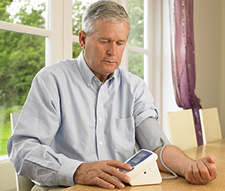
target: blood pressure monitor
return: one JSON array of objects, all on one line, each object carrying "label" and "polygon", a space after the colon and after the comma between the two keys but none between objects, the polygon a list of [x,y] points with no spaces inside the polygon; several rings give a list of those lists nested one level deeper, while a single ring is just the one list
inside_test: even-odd
[{"label": "blood pressure monitor", "polygon": [[156,161],[158,157],[157,154],[154,153],[150,151],[143,149],[142,149],[134,155],[125,162],[126,163],[130,164],[133,168],[133,170],[129,171],[127,171],[120,169],[120,171],[126,173],[131,179],[132,180],[128,183],[132,186],[139,185],[158,184],[162,182],[162,178],[159,171]]}]

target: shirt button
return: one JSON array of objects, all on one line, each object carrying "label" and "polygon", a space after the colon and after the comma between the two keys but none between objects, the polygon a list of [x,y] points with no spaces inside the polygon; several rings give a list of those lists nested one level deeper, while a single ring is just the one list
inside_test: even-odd
[{"label": "shirt button", "polygon": [[103,142],[101,141],[98,143],[101,145],[103,145]]},{"label": "shirt button", "polygon": [[99,121],[102,121],[102,117],[99,117]]}]

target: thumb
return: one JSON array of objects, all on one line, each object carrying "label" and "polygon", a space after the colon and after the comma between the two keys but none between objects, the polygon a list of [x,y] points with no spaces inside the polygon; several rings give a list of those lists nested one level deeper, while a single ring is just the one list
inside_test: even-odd
[{"label": "thumb", "polygon": [[210,155],[204,158],[205,159],[210,163],[214,163],[213,164],[216,162],[216,159],[214,155]]},{"label": "thumb", "polygon": [[216,159],[214,155],[210,155],[199,159],[198,161],[197,159],[197,163],[199,161],[205,162],[212,163],[214,164],[216,161]]}]

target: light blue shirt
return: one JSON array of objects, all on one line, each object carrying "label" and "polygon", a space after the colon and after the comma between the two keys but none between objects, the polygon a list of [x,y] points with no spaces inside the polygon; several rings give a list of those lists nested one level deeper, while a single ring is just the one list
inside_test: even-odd
[{"label": "light blue shirt", "polygon": [[[135,136],[139,143],[151,150],[155,149],[162,144],[157,140],[163,134],[159,126],[157,136],[152,136],[152,132],[154,128],[139,128],[140,124],[149,117],[156,119],[158,118],[158,114],[153,102],[152,96],[142,79],[120,68],[116,69],[109,79],[103,84],[99,81],[86,64],[82,52],[76,60],[69,60],[61,61],[44,68],[35,76],[28,96],[23,108],[14,132],[8,142],[7,148],[9,157],[17,172],[22,175],[34,180],[42,185],[61,185],[70,186],[74,185],[73,178],[74,173],[79,165],[84,162],[89,162],[115,159],[123,162],[134,154],[135,140]],[[148,141],[149,138],[152,143],[142,144],[144,139]]]}]

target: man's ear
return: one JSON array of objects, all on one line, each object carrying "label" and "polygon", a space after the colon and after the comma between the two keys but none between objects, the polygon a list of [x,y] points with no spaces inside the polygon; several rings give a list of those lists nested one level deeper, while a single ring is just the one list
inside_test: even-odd
[{"label": "man's ear", "polygon": [[79,31],[79,42],[82,49],[85,49],[86,37],[87,36],[85,32],[83,31]]}]

